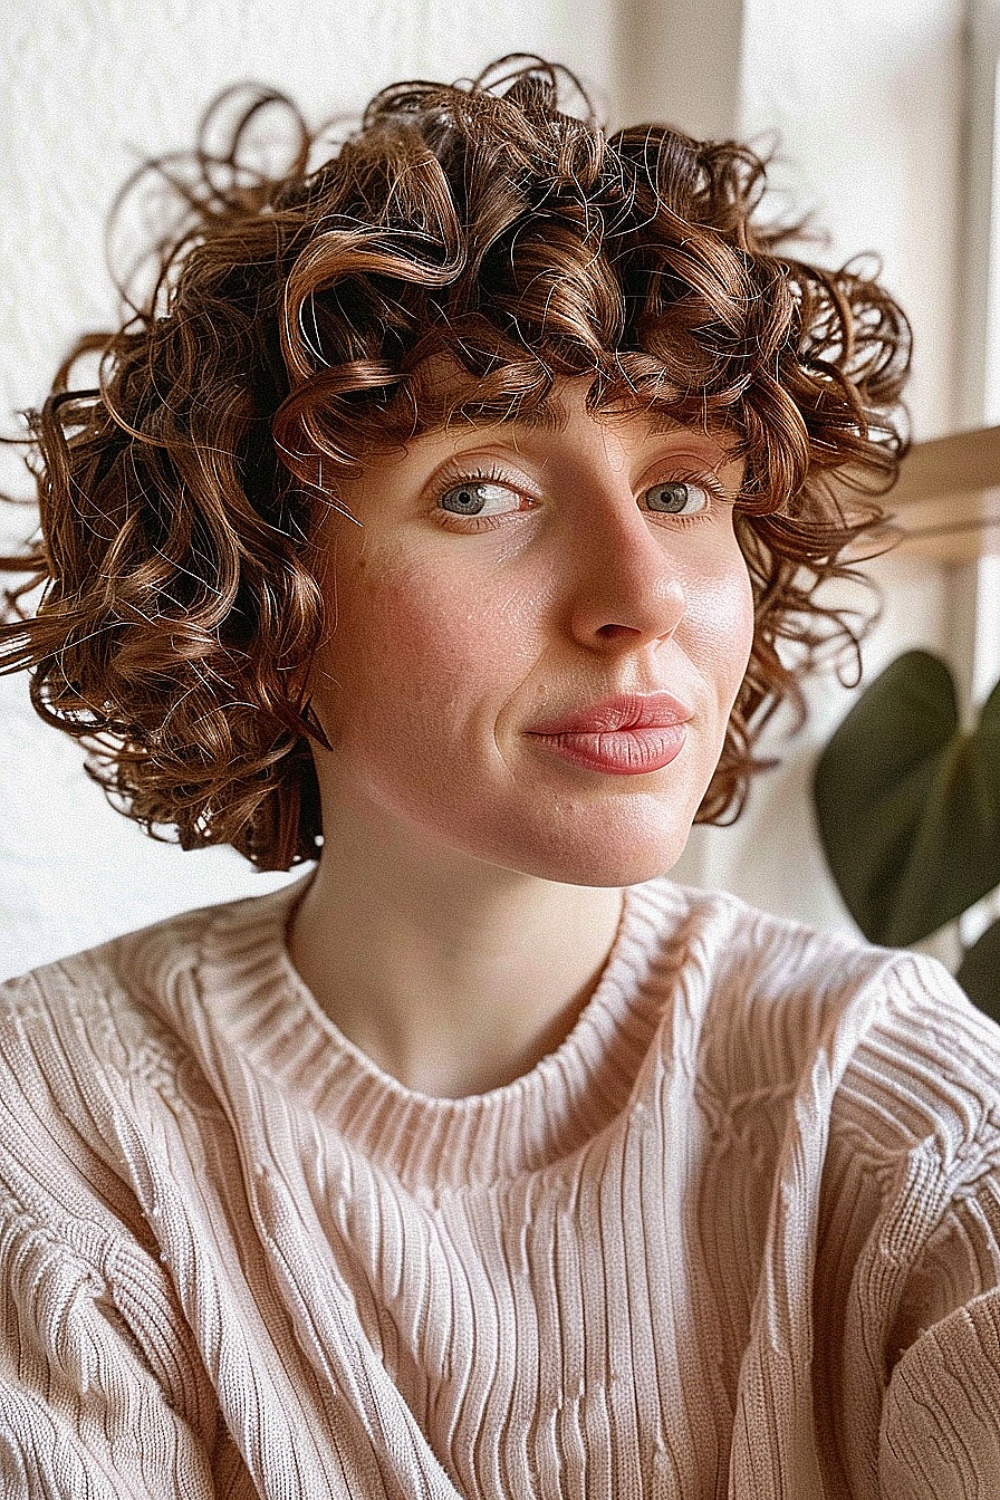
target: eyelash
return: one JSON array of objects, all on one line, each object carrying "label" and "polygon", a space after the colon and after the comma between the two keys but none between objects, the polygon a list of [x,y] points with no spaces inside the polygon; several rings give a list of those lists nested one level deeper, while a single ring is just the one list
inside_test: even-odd
[{"label": "eyelash", "polygon": [[[463,484],[486,483],[502,485],[526,500],[532,499],[517,481],[501,469],[492,465],[471,471],[457,462],[454,467],[446,469],[438,476],[433,512],[435,520],[445,529],[468,535],[499,529],[516,510],[499,516],[462,516],[439,508],[438,502],[448,491]],[[726,501],[731,499],[715,471],[675,471],[660,483],[687,483],[705,489],[713,500]],[[657,519],[664,519],[672,525],[690,526],[704,521],[712,510],[710,506],[703,510],[687,515],[664,512],[648,512]]]}]

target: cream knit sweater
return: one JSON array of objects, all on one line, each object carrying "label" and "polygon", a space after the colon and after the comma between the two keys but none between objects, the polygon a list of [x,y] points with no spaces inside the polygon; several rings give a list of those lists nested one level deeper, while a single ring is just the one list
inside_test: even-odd
[{"label": "cream knit sweater", "polygon": [[382,1073],[331,1026],[293,973],[282,938],[298,888],[182,917],[35,973],[0,990],[0,1492],[3,1496],[162,1500],[222,1496],[355,1500],[709,1500],[865,1500],[1000,1496],[1000,1037],[931,961],[854,946],[753,912],[733,899],[657,883],[632,889],[607,971],[569,1038],[529,1074],[492,1094],[451,1101],[413,1094]]}]

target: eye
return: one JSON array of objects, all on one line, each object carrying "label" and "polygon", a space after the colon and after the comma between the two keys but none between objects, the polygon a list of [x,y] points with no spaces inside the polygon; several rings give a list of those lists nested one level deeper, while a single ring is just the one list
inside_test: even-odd
[{"label": "eye", "polygon": [[504,484],[485,480],[470,479],[446,489],[437,500],[441,509],[455,515],[466,516],[492,516],[518,510],[521,505],[521,495]]},{"label": "eye", "polygon": [[676,515],[690,515],[698,513],[708,508],[711,498],[709,492],[704,486],[687,481],[673,481],[654,486],[645,492],[646,507],[652,512]]}]

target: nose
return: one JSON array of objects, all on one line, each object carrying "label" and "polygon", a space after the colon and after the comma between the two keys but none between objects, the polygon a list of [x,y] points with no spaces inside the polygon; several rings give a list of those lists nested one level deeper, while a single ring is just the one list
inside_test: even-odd
[{"label": "nose", "polygon": [[579,564],[571,607],[571,629],[577,640],[592,648],[638,646],[669,638],[679,626],[686,609],[685,587],[667,533],[646,518],[630,494],[612,504],[595,504],[584,521],[585,535],[579,539]]}]

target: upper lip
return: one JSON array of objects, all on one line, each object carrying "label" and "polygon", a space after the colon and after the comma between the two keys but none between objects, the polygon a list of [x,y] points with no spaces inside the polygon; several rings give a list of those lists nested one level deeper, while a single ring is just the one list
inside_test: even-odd
[{"label": "upper lip", "polygon": [[637,729],[671,727],[687,723],[693,716],[693,711],[678,699],[665,692],[647,693],[621,693],[579,709],[571,709],[530,729],[530,733],[546,735],[613,732]]}]

